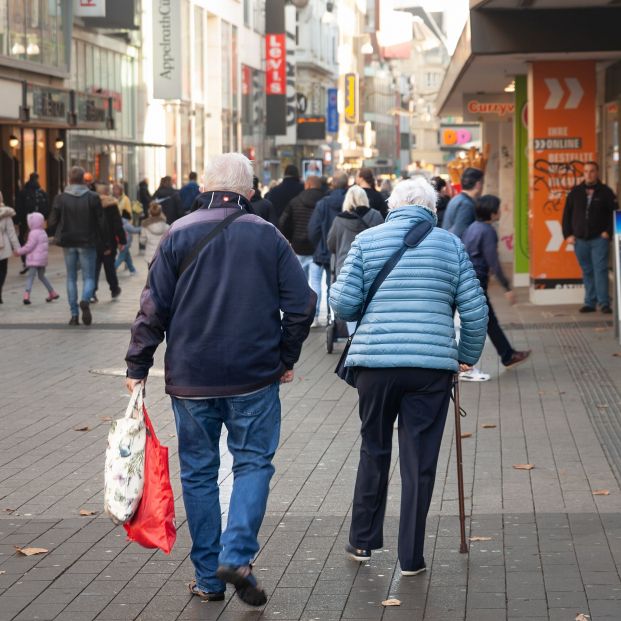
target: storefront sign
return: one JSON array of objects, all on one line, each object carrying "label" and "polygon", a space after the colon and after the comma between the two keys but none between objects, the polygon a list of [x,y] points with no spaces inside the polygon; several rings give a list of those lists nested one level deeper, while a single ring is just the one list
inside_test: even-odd
[{"label": "storefront sign", "polygon": [[450,151],[459,150],[466,150],[471,147],[481,148],[481,130],[478,124],[442,125],[440,129],[440,146],[441,150],[446,150]]},{"label": "storefront sign", "polygon": [[326,116],[320,116],[314,117],[312,116],[297,117],[297,136],[298,140],[325,140],[326,132]]},{"label": "storefront sign", "polygon": [[527,80],[525,75],[515,77],[515,103],[516,113],[514,117],[514,164],[515,178],[514,213],[514,286],[527,286],[529,282],[528,207],[528,140],[527,103]]},{"label": "storefront sign", "polygon": [[328,88],[327,93],[328,100],[327,107],[327,126],[326,128],[328,133],[338,133],[339,125],[338,106],[337,108],[338,90],[335,88]]},{"label": "storefront sign", "polygon": [[106,17],[106,0],[74,0],[74,15],[78,17]]},{"label": "storefront sign", "polygon": [[514,114],[516,108],[514,98],[510,93],[496,93],[482,94],[464,94],[463,105],[465,111],[464,120],[471,122],[475,121],[500,120],[509,117]]},{"label": "storefront sign", "polygon": [[75,105],[78,125],[81,127],[88,127],[94,129],[106,129],[110,121],[109,105],[110,99],[92,94],[75,93]]},{"label": "storefront sign", "polygon": [[359,106],[358,101],[358,76],[354,73],[349,73],[345,75],[345,95],[344,116],[346,124],[354,124],[358,123],[358,110]]},{"label": "storefront sign", "polygon": [[153,18],[152,22],[153,34],[153,95],[155,99],[162,99],[173,100],[182,98],[181,41],[181,11],[178,3],[173,0],[153,0]]},{"label": "storefront sign", "polygon": [[286,37],[283,32],[278,34],[266,34],[266,91],[267,95],[282,95],[286,94]]},{"label": "storefront sign", "polygon": [[[536,62],[531,65],[528,87],[529,93],[528,123],[529,131],[529,194],[530,272],[533,291],[581,289],[581,273],[572,245],[563,240],[562,219],[567,193],[582,180],[584,163],[596,159],[596,80],[595,63],[591,61],[559,62]],[[532,301],[551,302],[555,300],[538,296],[533,292]],[[580,301],[580,292],[574,298],[564,295],[565,301]]]},{"label": "storefront sign", "polygon": [[2,95],[0,98],[0,118],[9,119],[19,119],[20,115],[20,108],[22,104],[23,96],[23,86],[22,82],[18,81],[0,79],[0,92]]},{"label": "storefront sign", "polygon": [[63,124],[67,124],[70,110],[71,112],[70,96],[70,92],[64,90],[43,86],[28,84],[26,100],[29,111],[30,118],[36,120],[44,120],[48,122]]}]

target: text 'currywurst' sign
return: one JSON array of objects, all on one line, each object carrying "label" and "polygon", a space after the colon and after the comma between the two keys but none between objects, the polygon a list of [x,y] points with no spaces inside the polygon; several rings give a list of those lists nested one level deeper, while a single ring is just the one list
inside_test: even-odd
[{"label": "text 'currywurst' sign", "polygon": [[153,63],[154,99],[182,99],[181,42],[181,13],[179,0],[154,0],[153,5],[153,14],[152,18],[153,32]]}]

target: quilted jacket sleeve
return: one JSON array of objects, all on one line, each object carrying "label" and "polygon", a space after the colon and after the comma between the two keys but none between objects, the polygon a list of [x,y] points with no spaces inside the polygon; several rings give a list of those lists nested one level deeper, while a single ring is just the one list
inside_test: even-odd
[{"label": "quilted jacket sleeve", "polygon": [[487,328],[488,314],[486,299],[469,258],[461,242],[457,242],[459,246],[459,279],[456,296],[456,304],[461,318],[461,330],[458,351],[458,358],[459,362],[473,365],[478,361],[481,355],[485,341]]},{"label": "quilted jacket sleeve", "polygon": [[348,321],[357,321],[360,317],[364,301],[363,259],[359,242],[356,238],[352,245],[337,280],[330,288],[330,305],[336,317]]}]

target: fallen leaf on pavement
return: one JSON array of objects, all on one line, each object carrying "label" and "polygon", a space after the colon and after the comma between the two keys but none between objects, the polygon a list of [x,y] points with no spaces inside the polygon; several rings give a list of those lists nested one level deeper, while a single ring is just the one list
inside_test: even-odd
[{"label": "fallen leaf on pavement", "polygon": [[496,424],[483,424],[482,427],[484,429],[491,429],[496,428]]},{"label": "fallen leaf on pavement", "polygon": [[74,431],[83,432],[89,431],[91,429],[87,426],[83,427],[74,428]]},{"label": "fallen leaf on pavement", "polygon": [[534,465],[530,464],[514,464],[513,467],[514,469],[523,470],[530,470],[534,468]]},{"label": "fallen leaf on pavement", "polygon": [[595,496],[606,496],[610,495],[610,493],[608,489],[596,489],[598,490],[593,490],[592,494]]},{"label": "fallen leaf on pavement", "polygon": [[12,513],[16,510],[12,508],[4,508],[3,511],[8,513]]},{"label": "fallen leaf on pavement", "polygon": [[575,616],[575,621],[589,621],[590,617],[591,616],[582,613],[578,613],[576,617]]},{"label": "fallen leaf on pavement", "polygon": [[608,404],[596,404],[596,407],[599,409],[607,409],[609,407]]},{"label": "fallen leaf on pavement", "polygon": [[172,438],[176,437],[176,435],[174,434],[169,434],[169,437]]},{"label": "fallen leaf on pavement", "polygon": [[100,419],[101,420],[104,422],[109,422],[113,421],[113,417],[109,416],[101,416]]},{"label": "fallen leaf on pavement", "polygon": [[614,357],[621,357],[621,352],[616,352],[611,355]]},{"label": "fallen leaf on pavement", "polygon": [[382,600],[382,605],[386,607],[395,606],[399,606],[401,605],[401,601],[397,599],[388,599],[383,601]]},{"label": "fallen leaf on pavement", "polygon": [[0,570],[0,575],[2,575],[6,574],[6,571],[4,570]]},{"label": "fallen leaf on pavement", "polygon": [[470,432],[464,432],[461,434],[461,438],[468,438],[472,437],[473,434]]},{"label": "fallen leaf on pavement", "polygon": [[492,537],[484,536],[474,536],[469,538],[469,540],[472,542],[483,541],[491,541],[492,539]]},{"label": "fallen leaf on pavement", "polygon": [[15,546],[16,552],[22,555],[29,556],[47,553],[49,549],[34,547],[25,547]]},{"label": "fallen leaf on pavement", "polygon": [[94,511],[93,511],[85,509],[80,509],[79,514],[79,515],[84,516],[92,516],[98,514]]}]

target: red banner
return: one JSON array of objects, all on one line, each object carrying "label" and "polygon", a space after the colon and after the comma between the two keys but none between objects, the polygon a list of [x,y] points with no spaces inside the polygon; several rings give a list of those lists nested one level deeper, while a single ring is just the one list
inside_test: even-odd
[{"label": "red banner", "polygon": [[279,34],[266,34],[266,95],[286,95],[286,35],[283,33]]}]

